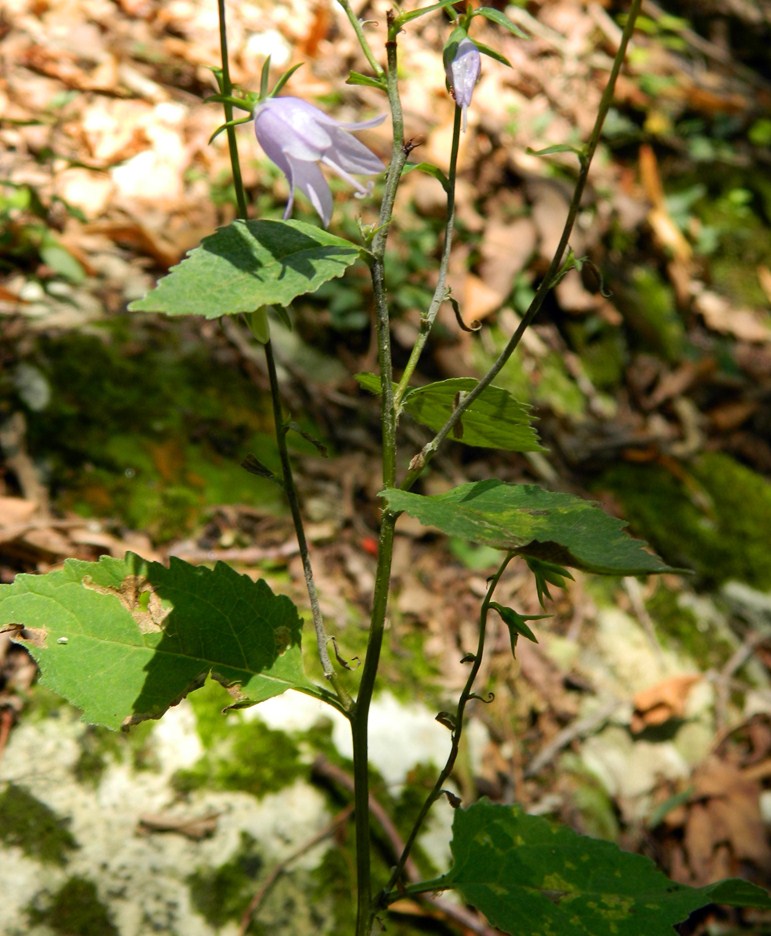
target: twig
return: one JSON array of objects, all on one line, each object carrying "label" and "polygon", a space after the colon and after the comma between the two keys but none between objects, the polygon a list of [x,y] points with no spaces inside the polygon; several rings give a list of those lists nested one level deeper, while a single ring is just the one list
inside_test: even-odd
[{"label": "twig", "polygon": [[532,759],[525,770],[525,777],[531,777],[536,775],[566,747],[576,739],[585,736],[603,724],[618,708],[620,704],[619,699],[611,698],[601,708],[583,718],[577,719],[556,735],[553,740]]}]

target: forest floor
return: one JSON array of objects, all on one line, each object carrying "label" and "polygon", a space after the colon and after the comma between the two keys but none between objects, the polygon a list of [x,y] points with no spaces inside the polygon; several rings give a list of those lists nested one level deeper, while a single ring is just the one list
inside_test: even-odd
[{"label": "forest floor", "polygon": [[[585,263],[562,280],[500,383],[534,408],[547,455],[501,455],[456,445],[443,452],[424,492],[490,476],[584,494],[623,518],[673,566],[693,569],[693,575],[601,582],[584,575],[554,597],[536,645],[520,641],[514,662],[505,628],[494,637],[481,682],[496,698],[475,711],[489,739],[475,775],[458,780],[465,794],[517,801],[652,856],[675,878],[694,885],[736,874],[762,883],[771,861],[768,839],[771,769],[771,549],[771,85],[762,73],[771,33],[769,4],[715,3],[699,11],[673,1],[646,3],[570,246]],[[288,516],[276,487],[240,468],[246,454],[275,460],[265,366],[241,322],[137,316],[125,308],[234,212],[224,134],[209,142],[222,114],[204,99],[215,90],[210,68],[220,61],[215,4],[196,0],[18,0],[0,10],[0,581],[130,549],[150,559],[225,560],[304,601],[301,569]],[[620,37],[619,4],[544,0],[508,9],[529,42],[485,24],[475,36],[508,57],[512,68],[486,58],[460,151],[457,240],[449,280],[470,333],[445,309],[415,382],[482,374],[518,322],[561,234],[576,168],[571,153],[537,156],[531,151],[587,139]],[[362,653],[377,544],[378,436],[376,405],[351,375],[377,369],[364,270],[294,304],[292,331],[276,327],[274,337],[289,410],[308,435],[324,441],[329,458],[297,437],[295,456],[323,607],[347,659]],[[401,526],[395,556],[392,619],[383,681],[432,705],[446,704],[461,679],[492,557],[487,550],[440,537],[408,521]],[[294,63],[305,62],[285,90],[352,122],[384,111],[377,90],[343,84],[350,70],[365,71],[346,20],[333,2],[241,3],[228,8],[233,81],[255,91],[266,54],[273,79]],[[437,180],[413,171],[402,182],[389,259],[396,365],[404,364],[435,280],[444,202]],[[416,20],[399,36],[406,126],[421,159],[447,169],[453,114],[440,57],[447,22],[439,15]],[[0,642],[0,754],[34,696],[34,670],[22,649]],[[265,159],[247,125],[238,138],[253,217],[281,216],[287,182]],[[339,184],[332,228],[356,241],[359,221],[374,222],[376,199],[353,201]],[[762,931],[753,915],[710,910],[686,931],[695,932]],[[526,569],[510,574],[501,594],[528,615],[541,610]],[[378,0],[357,10],[378,50],[389,5]],[[402,427],[402,470],[426,438],[419,426]],[[389,151],[387,123],[361,136],[384,159]],[[314,220],[301,197],[294,216]]]}]

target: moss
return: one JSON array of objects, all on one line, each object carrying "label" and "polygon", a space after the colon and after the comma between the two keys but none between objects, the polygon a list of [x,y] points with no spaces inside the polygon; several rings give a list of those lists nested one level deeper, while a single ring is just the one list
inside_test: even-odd
[{"label": "moss", "polygon": [[187,878],[192,902],[196,909],[213,927],[220,928],[230,920],[240,919],[254,893],[255,881],[264,864],[256,840],[242,831],[239,848],[231,860],[215,868],[198,869]]},{"label": "moss", "polygon": [[120,936],[106,908],[99,899],[96,887],[92,881],[81,877],[72,877],[53,896],[47,906],[43,908],[33,906],[27,909],[30,924],[48,926],[53,932],[62,936]]},{"label": "moss", "polygon": [[100,729],[89,725],[83,732],[79,740],[79,755],[73,769],[74,775],[78,782],[96,787],[110,762],[120,755],[122,737],[114,732]]},{"label": "moss", "polygon": [[563,784],[569,788],[569,801],[578,814],[571,823],[580,833],[614,842],[618,842],[619,832],[619,824],[613,800],[594,773],[585,766],[579,757],[573,754],[566,754],[560,760],[560,772]]},{"label": "moss", "polygon": [[10,782],[0,794],[0,840],[7,846],[18,846],[24,854],[45,864],[65,865],[71,852],[78,847],[76,840],[67,827],[67,820],[61,817],[22,787]]},{"label": "moss", "polygon": [[73,770],[76,779],[81,783],[96,786],[107,768],[113,763],[129,760],[133,769],[138,771],[157,769],[157,758],[152,737],[155,722],[147,721],[131,728],[130,732],[120,733],[104,728],[93,726],[85,726],[79,737],[79,756]]},{"label": "moss", "polygon": [[[273,513],[283,510],[280,492],[270,481],[246,473],[239,464],[250,450],[269,465],[276,460],[269,398],[258,393],[250,379],[228,360],[219,362],[208,346],[184,341],[183,333],[164,330],[149,321],[123,335],[121,321],[112,324],[104,340],[92,335],[72,334],[56,338],[41,338],[34,363],[46,372],[52,391],[51,403],[44,411],[28,413],[30,452],[48,470],[58,505],[88,515],[116,514],[131,527],[145,529],[157,541],[180,535],[198,523],[203,509],[214,503],[256,502]],[[291,441],[297,448],[308,447],[298,436]],[[319,435],[317,427],[307,426],[311,434]]]},{"label": "moss", "polygon": [[238,712],[222,715],[223,701],[229,698],[217,683],[212,680],[189,697],[196,714],[198,731],[206,752],[193,767],[176,772],[173,779],[174,788],[183,793],[196,789],[241,791],[261,796],[284,789],[298,778],[307,774],[308,767],[303,761],[298,741],[287,733],[269,728],[257,720],[247,720]]},{"label": "moss", "polygon": [[724,636],[716,633],[714,628],[699,620],[693,610],[684,606],[680,599],[680,592],[667,588],[663,582],[659,582],[655,591],[646,603],[646,608],[655,626],[657,636],[666,644],[670,644],[700,663],[705,668],[718,667],[722,665],[734,650],[733,646]]},{"label": "moss", "polygon": [[734,578],[762,591],[771,589],[771,552],[768,548],[768,531],[771,527],[771,483],[722,453],[705,453],[692,462],[681,479],[658,465],[621,464],[607,470],[594,487],[599,490],[609,490],[621,501],[624,516],[629,519],[637,535],[645,537],[669,564],[691,568],[704,584],[711,586]]},{"label": "moss", "polygon": [[582,365],[594,386],[601,390],[614,390],[622,381],[624,370],[629,356],[623,330],[606,322],[599,316],[589,316],[583,321],[567,321],[565,327],[573,347],[580,356]]},{"label": "moss", "polygon": [[618,284],[614,287],[618,294],[618,305],[627,326],[635,340],[635,344],[644,350],[653,351],[669,361],[676,361],[681,357],[685,346],[685,326],[676,309],[674,295],[670,286],[654,271],[646,267],[635,267],[631,273],[631,281],[628,285]]},{"label": "moss", "polygon": [[[568,372],[563,358],[557,353],[549,352],[537,360],[537,366],[530,368],[523,367],[521,358],[515,356],[496,378],[496,385],[510,391],[514,397],[522,402],[544,406],[561,415],[583,416],[586,409],[586,399]],[[488,369],[509,339],[497,326],[488,331],[493,353],[483,350],[481,343],[474,345],[475,363],[480,374]]]}]

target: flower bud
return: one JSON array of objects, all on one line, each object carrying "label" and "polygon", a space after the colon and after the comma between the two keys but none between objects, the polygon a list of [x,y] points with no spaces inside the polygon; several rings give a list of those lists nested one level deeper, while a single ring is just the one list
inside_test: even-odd
[{"label": "flower bud", "polygon": [[479,50],[472,40],[464,33],[458,42],[454,33],[444,52],[446,74],[448,87],[456,103],[462,110],[462,128],[465,133],[467,125],[467,110],[471,102],[474,89],[479,77],[481,69],[481,58]]}]

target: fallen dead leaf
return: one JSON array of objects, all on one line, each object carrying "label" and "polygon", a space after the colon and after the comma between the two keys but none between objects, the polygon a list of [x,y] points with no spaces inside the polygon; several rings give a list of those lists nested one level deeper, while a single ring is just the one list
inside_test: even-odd
[{"label": "fallen dead leaf", "polygon": [[693,304],[695,311],[703,318],[706,325],[711,329],[718,332],[731,335],[741,340],[756,343],[771,343],[771,322],[767,313],[760,313],[748,308],[737,308],[725,297],[705,289],[694,297]]},{"label": "fallen dead leaf", "polygon": [[674,718],[682,718],[685,713],[686,703],[691,687],[703,677],[697,674],[685,674],[670,677],[635,694],[633,698],[634,708],[631,723],[631,731],[636,734],[652,726],[664,724]]}]

